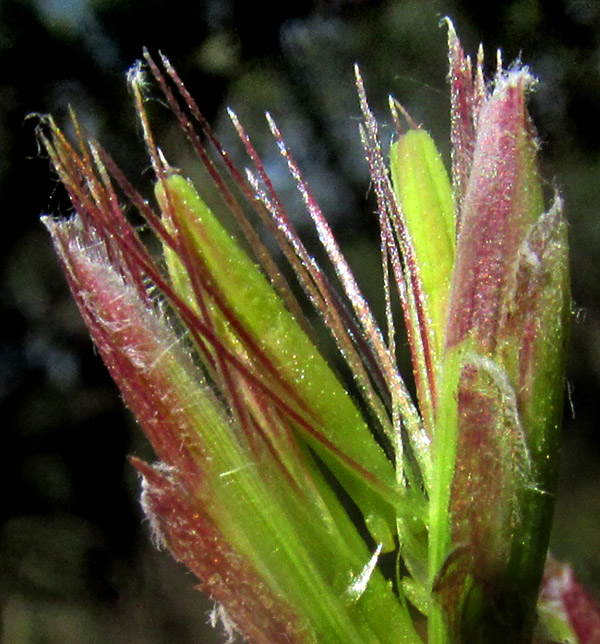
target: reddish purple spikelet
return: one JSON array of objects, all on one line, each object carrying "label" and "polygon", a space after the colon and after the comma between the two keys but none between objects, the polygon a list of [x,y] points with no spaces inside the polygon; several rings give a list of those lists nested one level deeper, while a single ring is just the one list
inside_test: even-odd
[{"label": "reddish purple spikelet", "polygon": [[525,105],[525,92],[532,79],[524,70],[501,80],[491,96],[481,109],[472,166],[464,201],[461,230],[458,239],[451,305],[448,319],[447,344],[450,348],[470,336],[475,340],[484,353],[494,353],[505,302],[512,297],[510,280],[513,273],[519,250],[529,227],[542,212],[539,189],[532,165],[535,144],[531,136]]},{"label": "reddish purple spikelet", "polygon": [[192,480],[188,477],[182,486],[182,478],[162,466],[153,467],[137,459],[131,459],[143,478],[142,501],[145,512],[154,524],[152,529],[159,532],[154,537],[163,540],[177,560],[183,563],[200,581],[199,588],[217,602],[226,608],[227,614],[233,623],[229,628],[243,632],[245,639],[252,644],[298,644],[306,640],[297,624],[297,617],[284,602],[265,587],[264,582],[239,553],[229,546],[227,539],[210,518],[210,511],[202,503],[200,493],[202,482],[199,478],[195,489],[189,487]]},{"label": "reddish purple spikelet", "polygon": [[189,454],[190,444],[183,450],[181,440],[172,429],[186,425],[181,394],[174,389],[168,364],[161,360],[165,355],[166,346],[175,354],[177,341],[176,336],[163,324],[150,305],[139,296],[132,277],[124,266],[117,263],[120,252],[116,247],[110,252],[91,227],[85,231],[81,220],[55,221],[46,219],[45,223],[51,232],[62,264],[83,317],[102,356],[129,405],[144,428],[161,460],[181,471],[197,473],[199,464]]},{"label": "reddish purple spikelet", "polygon": [[[244,633],[248,641],[263,644],[270,642],[299,642],[304,640],[294,625],[297,620],[292,610],[266,587],[247,558],[232,547],[211,518],[215,511],[210,477],[205,475],[204,467],[212,460],[211,451],[198,433],[198,387],[203,380],[182,344],[182,339],[169,327],[159,302],[148,299],[146,290],[141,291],[144,275],[141,265],[134,262],[125,263],[116,228],[105,229],[101,235],[96,228],[97,220],[74,217],[68,220],[46,220],[74,297],[95,344],[125,400],[153,446],[161,465],[154,468],[134,458],[134,463],[145,479],[144,505],[157,531],[173,553],[197,576],[204,591],[216,601],[225,605],[232,620]],[[205,390],[203,395],[210,396],[212,392]]]},{"label": "reddish purple spikelet", "polygon": [[[533,610],[539,589],[549,534],[557,469],[558,435],[562,405],[562,377],[570,307],[566,229],[558,196],[546,213],[537,166],[537,144],[526,107],[526,94],[535,81],[526,67],[515,66],[507,71],[499,64],[492,89],[484,91],[481,70],[481,54],[474,75],[450,25],[450,73],[452,92],[453,172],[460,221],[447,317],[443,373],[444,400],[437,416],[442,426],[433,458],[449,458],[450,476],[439,488],[447,499],[452,527],[446,537],[445,557],[437,571],[436,588],[452,633],[451,642],[532,641]],[[478,622],[467,617],[470,611],[483,611],[487,617]]]},{"label": "reddish purple spikelet", "polygon": [[600,604],[596,598],[592,597],[578,581],[569,565],[562,564],[550,558],[547,563],[542,584],[542,589],[540,599],[540,609],[549,611],[557,618],[562,617],[578,638],[578,644],[600,644]]}]

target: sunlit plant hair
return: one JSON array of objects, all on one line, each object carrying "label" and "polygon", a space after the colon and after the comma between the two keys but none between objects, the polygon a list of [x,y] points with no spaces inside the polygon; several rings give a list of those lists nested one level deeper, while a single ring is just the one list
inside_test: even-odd
[{"label": "sunlit plant hair", "polygon": [[[358,67],[355,71],[362,120],[359,131],[377,202],[386,326],[379,325],[272,115],[266,119],[338,279],[334,285],[303,243],[246,131],[233,111],[228,111],[252,166],[242,174],[228,156],[169,61],[161,55],[159,65],[147,52],[128,77],[156,181],[154,202],[143,199],[97,141],[86,141],[74,118],[77,142],[71,144],[49,116],[40,124],[39,135],[76,211],[69,219],[44,218],[74,296],[101,356],[157,454],[155,465],[131,458],[142,479],[142,504],[157,544],[168,549],[196,575],[229,633],[257,643],[428,644],[524,643],[557,640],[583,644],[600,641],[600,618],[565,566],[552,562],[543,576],[555,496],[564,369],[570,310],[567,230],[558,193],[546,205],[537,166],[538,143],[524,102],[537,81],[525,66],[497,64],[493,78],[485,80],[481,48],[474,65],[464,52],[448,20],[452,166],[450,178],[429,133],[415,124],[395,98],[389,101],[396,132],[386,160]],[[171,166],[154,138],[146,110],[147,78],[152,77],[222,197],[214,213],[181,171]],[[334,340],[355,383],[344,383],[320,351],[308,317],[246,214],[250,211],[274,238],[305,294]],[[395,302],[400,303],[412,359],[415,398],[398,368]],[[160,258],[153,256],[124,211],[135,208],[163,247]],[[224,228],[219,207],[239,224],[237,237]],[[564,600],[581,590],[575,605]]]}]

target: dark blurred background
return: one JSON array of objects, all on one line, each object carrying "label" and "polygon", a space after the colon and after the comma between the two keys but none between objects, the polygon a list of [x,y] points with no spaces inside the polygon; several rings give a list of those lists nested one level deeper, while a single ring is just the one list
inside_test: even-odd
[{"label": "dark blurred background", "polygon": [[[378,291],[377,247],[368,177],[359,144],[352,63],[360,62],[372,105],[386,125],[387,93],[394,93],[417,121],[425,124],[448,155],[448,107],[443,16],[451,15],[467,49],[473,52],[482,40],[493,67],[496,49],[502,46],[507,62],[520,55],[542,81],[530,104],[542,144],[543,175],[563,188],[571,226],[573,287],[576,308],[569,374],[572,407],[566,404],[564,454],[553,549],[557,556],[572,563],[585,582],[600,591],[600,443],[596,405],[600,398],[600,3],[595,0],[522,0],[487,4],[477,0],[293,1],[271,4],[241,0],[143,0],[0,0],[0,396],[2,432],[0,471],[0,583],[1,641],[6,644],[134,643],[194,643],[214,641],[215,635],[204,627],[209,604],[192,588],[194,580],[165,554],[153,550],[138,504],[138,483],[126,456],[153,457],[94,351],[68,293],[38,216],[69,213],[68,204],[35,140],[32,112],[51,113],[64,125],[71,104],[87,131],[99,139],[143,191],[151,180],[124,75],[145,47],[166,52],[234,156],[245,163],[224,110],[230,104],[246,123],[293,212],[306,219],[269,138],[262,113],[268,108],[276,117],[351,259],[359,260],[358,274],[366,292]],[[151,108],[158,136],[171,161],[194,173],[167,111],[157,103]],[[390,139],[392,130],[384,124],[383,138]]]}]

